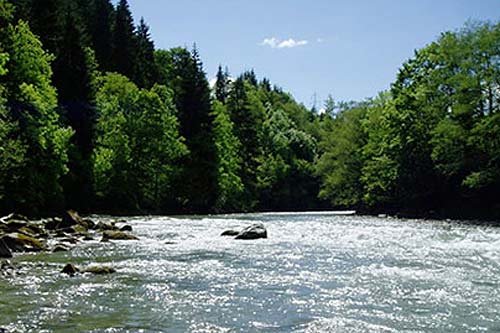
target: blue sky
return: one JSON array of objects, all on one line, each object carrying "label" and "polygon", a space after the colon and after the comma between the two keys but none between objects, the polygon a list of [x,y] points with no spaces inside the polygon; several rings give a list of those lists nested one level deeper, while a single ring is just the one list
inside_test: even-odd
[{"label": "blue sky", "polygon": [[358,100],[376,95],[379,91],[388,89],[402,63],[412,56],[414,50],[424,46],[437,38],[442,31],[459,29],[468,19],[500,21],[500,0],[272,0],[186,0],[178,1],[156,0],[128,0],[137,23],[142,15],[151,27],[152,36],[158,48],[170,48],[176,46],[188,46],[197,43],[209,79],[214,77],[219,63],[229,67],[231,74],[236,75],[247,69],[254,68],[259,78],[265,76],[308,106],[312,106],[315,94],[319,108],[329,93],[337,100]]}]

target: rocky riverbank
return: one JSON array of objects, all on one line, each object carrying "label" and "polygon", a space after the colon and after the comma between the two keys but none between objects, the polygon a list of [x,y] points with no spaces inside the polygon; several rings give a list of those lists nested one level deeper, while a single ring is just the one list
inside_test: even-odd
[{"label": "rocky riverbank", "polygon": [[[0,218],[0,257],[2,261],[0,267],[1,274],[10,274],[17,268],[8,260],[19,254],[43,252],[60,252],[69,251],[80,243],[98,240],[105,242],[116,240],[138,240],[139,238],[132,234],[132,227],[123,220],[119,220],[112,223],[96,222],[88,218],[82,218],[76,211],[70,210],[59,217],[50,218],[36,221],[31,221],[23,215],[13,214]],[[78,269],[73,273],[82,272],[97,274],[103,274],[116,272],[113,268],[96,266],[85,269]],[[61,267],[61,272],[65,273],[66,267]]]}]

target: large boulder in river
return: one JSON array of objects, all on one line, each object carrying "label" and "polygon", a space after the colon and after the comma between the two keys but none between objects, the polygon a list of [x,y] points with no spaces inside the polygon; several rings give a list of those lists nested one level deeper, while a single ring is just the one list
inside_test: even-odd
[{"label": "large boulder in river", "polygon": [[95,227],[95,223],[89,219],[85,219],[81,218],[77,212],[73,210],[68,210],[63,214],[62,218],[54,218],[47,221],[45,226],[49,230],[58,230],[62,229],[71,231],[72,228],[77,227],[83,230],[93,229]]},{"label": "large boulder in river", "polygon": [[231,236],[236,236],[240,234],[240,231],[234,230],[228,230],[224,231],[221,235],[222,236],[226,236],[224,237]]},{"label": "large boulder in river", "polygon": [[105,222],[100,222],[96,225],[96,229],[100,231],[117,231],[121,230],[115,225],[113,224],[103,223]]},{"label": "large boulder in river", "polygon": [[127,232],[132,232],[133,230],[132,226],[128,225],[125,225],[121,227],[120,230],[120,231]]},{"label": "large boulder in river", "polygon": [[12,253],[10,249],[1,238],[0,240],[0,258],[10,258],[12,257]]},{"label": "large boulder in river", "polygon": [[240,240],[251,240],[267,238],[267,231],[262,223],[257,223],[249,226],[242,230],[235,238],[235,239]]},{"label": "large boulder in river", "polygon": [[46,248],[45,244],[41,241],[35,238],[19,233],[11,233],[5,235],[0,238],[9,248],[13,252],[39,252],[45,250]]},{"label": "large boulder in river", "polygon": [[131,234],[123,232],[117,231],[105,231],[103,234],[103,241],[112,240],[139,240],[139,238]]},{"label": "large boulder in river", "polygon": [[95,223],[89,219],[85,219],[81,218],[77,212],[73,210],[69,210],[64,213],[62,217],[62,221],[59,227],[63,229],[72,227],[78,225],[85,228],[86,229],[91,229],[95,227]]}]

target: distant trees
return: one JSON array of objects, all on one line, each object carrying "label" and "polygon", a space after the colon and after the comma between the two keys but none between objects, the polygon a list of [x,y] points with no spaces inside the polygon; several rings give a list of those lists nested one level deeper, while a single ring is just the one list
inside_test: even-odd
[{"label": "distant trees", "polygon": [[383,95],[364,106],[362,110],[357,107],[351,108],[326,121],[327,132],[322,141],[323,153],[317,166],[317,171],[323,178],[322,197],[328,197],[334,204],[351,205],[363,205],[380,210],[387,209],[419,212],[431,210],[476,215],[479,211],[490,216],[499,204],[500,185],[497,143],[499,123],[499,58],[500,26],[480,23],[466,26],[462,31],[444,33],[439,40],[416,52],[414,57],[404,64],[389,94]]}]

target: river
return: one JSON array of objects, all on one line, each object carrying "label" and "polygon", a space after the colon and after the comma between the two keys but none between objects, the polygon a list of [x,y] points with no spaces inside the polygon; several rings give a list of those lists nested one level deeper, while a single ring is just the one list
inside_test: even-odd
[{"label": "river", "polygon": [[[77,246],[70,252],[18,256],[12,261],[23,269],[14,277],[0,277],[0,327],[7,332],[322,332],[500,332],[500,229],[453,222],[426,221],[340,215],[339,214],[258,214],[188,217],[133,217],[127,218],[141,241],[89,242]],[[256,221],[263,222],[268,230],[269,238],[264,240],[240,241],[218,236],[224,229],[244,227]],[[59,273],[62,267],[69,262],[82,266],[98,263],[113,266],[118,273],[106,276],[78,275],[72,278]],[[93,217],[98,220],[110,220],[105,217]]]}]

